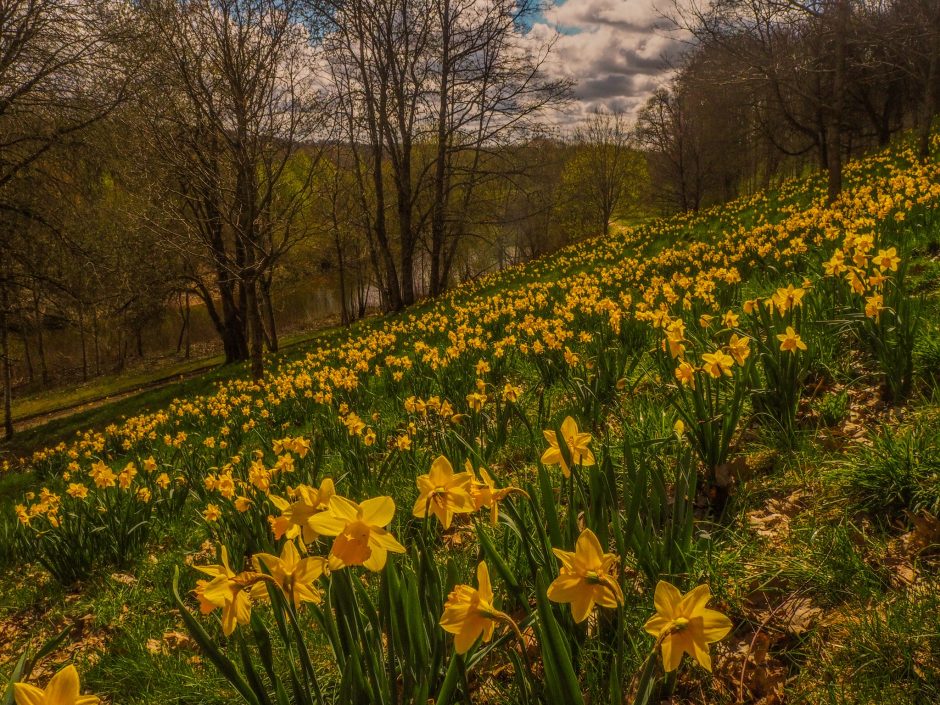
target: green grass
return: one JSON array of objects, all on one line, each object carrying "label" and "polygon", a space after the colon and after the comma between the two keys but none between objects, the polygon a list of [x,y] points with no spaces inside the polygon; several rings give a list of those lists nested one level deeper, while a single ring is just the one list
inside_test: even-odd
[{"label": "green grass", "polygon": [[204,371],[224,362],[224,357],[217,356],[206,358],[196,358],[171,364],[160,365],[144,370],[106,375],[92,379],[87,383],[63,389],[54,389],[39,391],[13,399],[12,408],[14,424],[28,418],[48,414],[98,401],[107,401],[110,397],[131,392],[140,388],[164,381],[170,381],[175,377]]},{"label": "green grass", "polygon": [[[821,394],[799,411],[797,435],[784,444],[768,425],[747,416],[735,439],[735,451],[748,461],[738,472],[728,503],[721,512],[712,512],[706,496],[697,497],[694,548],[681,580],[689,586],[704,580],[712,586],[714,605],[734,618],[735,630],[716,650],[717,679],[706,679],[701,671],[686,666],[672,684],[671,701],[728,705],[739,702],[739,687],[751,701],[858,704],[880,702],[904,705],[934,702],[940,694],[940,602],[935,583],[936,550],[910,557],[928,578],[915,588],[900,586],[887,554],[911,527],[905,511],[938,510],[938,409],[928,336],[937,329],[939,292],[924,284],[929,322],[918,341],[918,385],[914,402],[879,416],[842,388],[868,387],[874,377],[871,359],[845,356],[842,338],[821,351],[812,372],[823,384]],[[193,499],[154,541],[130,576],[106,570],[67,591],[30,566],[28,557],[0,554],[0,569],[13,565],[9,580],[0,581],[0,630],[10,626],[12,651],[75,623],[76,659],[89,689],[130,705],[228,703],[236,700],[215,670],[188,644],[173,646],[172,632],[185,632],[168,593],[175,568],[182,567],[183,590],[192,588],[195,574],[183,565],[208,536]],[[650,378],[633,391],[616,396],[594,431],[595,443],[607,448],[618,472],[624,472],[623,437],[637,439],[640,462],[655,471],[673,468],[657,439],[672,438],[675,417],[661,383]],[[165,407],[173,399],[210,393],[218,383],[245,377],[245,366],[231,366],[153,389],[22,432],[9,449],[23,453],[142,412]],[[462,302],[506,292],[536,281],[556,281],[593,267],[592,262],[567,262],[563,254],[451,295]],[[531,480],[538,449],[543,448],[540,429],[513,422],[504,443],[487,462],[513,481]],[[525,386],[524,405],[531,412],[541,400],[546,428],[557,424],[572,405],[572,392],[560,384],[542,391],[538,369],[529,360],[513,368],[514,381]],[[385,383],[373,380],[353,403],[355,410],[379,416],[376,424],[391,435],[404,429],[400,400],[415,392],[406,385],[392,395]],[[584,687],[594,702],[603,703],[610,652],[588,637],[579,657]],[[413,469],[430,463],[430,448],[416,448],[409,464],[382,488],[406,509],[415,493]],[[624,621],[639,635],[651,605],[650,586],[637,576],[638,590],[624,610]],[[744,207],[725,218],[695,220],[683,236],[715,234],[735,222],[752,222],[760,213]],[[753,277],[732,294],[746,299],[793,280],[793,272],[767,271]],[[9,506],[37,483],[28,474],[0,476],[0,510],[9,518]],[[340,342],[347,333],[334,329],[277,357],[277,365],[287,365],[319,346]],[[847,438],[831,443],[832,432],[851,416],[869,427],[873,445]],[[305,416],[271,428],[271,433],[316,436],[318,421]],[[467,550],[442,549],[440,556],[465,574],[479,556],[470,544]],[[361,322],[353,330],[359,334],[434,307],[431,301],[403,314]],[[492,679],[485,702],[511,702],[515,694],[511,681]],[[649,641],[630,643],[624,662],[630,674],[644,662]],[[319,472],[339,478],[346,468],[340,453],[328,453]],[[417,528],[405,509],[395,522],[402,539]],[[638,242],[650,254],[670,244],[665,236]],[[244,452],[264,448],[270,439],[260,435],[244,441]],[[930,254],[926,249],[915,257],[917,272],[929,271]],[[755,645],[766,644],[764,660],[742,661]],[[509,552],[521,575],[527,568],[519,550]],[[785,617],[787,605],[802,610],[799,622]],[[0,651],[0,672],[8,670],[9,654]],[[213,431],[193,429],[195,442]],[[626,570],[641,572],[625,555]],[[438,390],[426,378],[411,381]],[[202,621],[215,633],[214,617]],[[435,380],[441,389],[455,380]],[[0,519],[0,547],[6,529]]]},{"label": "green grass", "polygon": [[[224,365],[222,356],[192,360],[165,368],[160,368],[144,373],[103,377],[75,389],[51,390],[15,400],[14,419],[37,414],[52,414],[65,410],[60,416],[17,432],[12,439],[0,442],[0,459],[6,454],[23,458],[34,451],[73,439],[76,433],[99,429],[126,418],[166,408],[173,400],[211,393],[221,383],[248,376],[247,363]],[[278,365],[302,357],[315,341],[329,341],[345,334],[345,329],[336,327],[310,332],[300,332],[285,336],[282,342],[282,351],[274,358]],[[141,387],[151,385],[157,380],[165,380],[153,388],[136,391]],[[86,409],[79,405],[99,400]],[[206,370],[190,377],[186,374],[202,369]],[[107,400],[108,396],[122,396],[115,400]],[[355,326],[369,324],[368,318]],[[0,501],[4,495],[0,485]]]}]

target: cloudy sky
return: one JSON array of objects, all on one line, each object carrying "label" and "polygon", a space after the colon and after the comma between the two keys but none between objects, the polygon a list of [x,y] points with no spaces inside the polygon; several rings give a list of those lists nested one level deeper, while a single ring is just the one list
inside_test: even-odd
[{"label": "cloudy sky", "polygon": [[576,81],[574,91],[575,101],[561,122],[573,122],[593,107],[601,106],[632,114],[643,104],[650,93],[668,78],[670,61],[675,59],[684,46],[682,39],[662,15],[671,5],[670,0],[554,0],[555,4],[549,8],[531,30],[536,37],[546,37],[559,32],[552,59],[552,71]]}]

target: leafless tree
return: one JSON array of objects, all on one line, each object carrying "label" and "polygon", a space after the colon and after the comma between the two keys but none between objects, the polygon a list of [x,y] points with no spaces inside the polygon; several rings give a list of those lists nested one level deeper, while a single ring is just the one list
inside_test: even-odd
[{"label": "leafless tree", "polygon": [[40,215],[18,196],[23,190],[15,188],[15,181],[53,149],[112,112],[125,98],[132,65],[122,60],[121,44],[125,29],[123,8],[103,1],[65,2],[54,0],[6,0],[0,3],[0,222],[0,250],[3,254],[0,264],[0,357],[4,397],[4,425],[7,436],[13,435],[13,426],[10,412],[11,382],[8,323],[13,302],[12,289],[20,284],[14,279],[13,258],[13,236],[26,220],[41,222]]},{"label": "leafless tree", "polygon": [[446,287],[458,246],[470,230],[472,205],[479,187],[489,179],[506,176],[506,169],[495,166],[508,143],[533,136],[545,111],[566,99],[568,83],[547,78],[543,66],[551,45],[530,43],[518,31],[519,21],[535,12],[536,4],[506,0],[351,0],[331,5],[324,42],[337,103],[340,129],[352,153],[371,257],[387,308],[396,309],[414,302],[417,290],[415,278],[417,249],[424,243],[430,264],[428,291],[435,295]]},{"label": "leafless tree", "polygon": [[608,233],[613,217],[637,200],[638,183],[641,173],[638,169],[637,159],[638,155],[631,143],[631,131],[624,114],[598,109],[593,111],[575,133],[575,142],[578,150],[580,179],[582,187],[579,191],[586,205],[596,216],[597,232]]},{"label": "leafless tree", "polygon": [[190,275],[196,292],[204,300],[224,342],[227,360],[249,359],[256,379],[263,374],[264,325],[261,310],[268,275],[281,257],[305,234],[297,216],[311,190],[312,168],[302,175],[291,169],[302,146],[317,137],[323,116],[312,68],[310,35],[298,16],[298,3],[293,0],[149,0],[139,3],[154,53],[151,68],[161,78],[150,98],[155,117],[151,132],[167,173],[174,178],[168,185],[176,211],[173,227],[164,226],[168,244],[189,254],[191,263]]}]

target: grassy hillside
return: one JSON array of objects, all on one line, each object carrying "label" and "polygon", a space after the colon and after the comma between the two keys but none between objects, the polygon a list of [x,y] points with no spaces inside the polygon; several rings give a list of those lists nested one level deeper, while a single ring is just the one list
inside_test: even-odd
[{"label": "grassy hillside", "polygon": [[[940,533],[940,295],[940,167],[918,164],[903,145],[848,166],[846,193],[829,207],[821,180],[799,181],[704,212],[650,222],[576,245],[529,265],[499,272],[398,316],[375,319],[270,360],[271,373],[262,385],[240,378],[214,380],[164,406],[46,448],[0,479],[16,504],[0,520],[0,672],[12,671],[21,652],[68,628],[64,641],[31,670],[39,683],[72,658],[88,688],[113,703],[334,702],[695,702],[925,703],[940,700],[940,619],[937,562]],[[665,582],[682,592],[710,588],[710,611],[682,613]],[[496,597],[475,591],[486,564]],[[217,564],[224,546],[234,572],[191,567]],[[458,657],[474,639],[476,626],[496,633]],[[183,613],[170,588],[179,569]],[[291,573],[292,552],[308,557]]]}]

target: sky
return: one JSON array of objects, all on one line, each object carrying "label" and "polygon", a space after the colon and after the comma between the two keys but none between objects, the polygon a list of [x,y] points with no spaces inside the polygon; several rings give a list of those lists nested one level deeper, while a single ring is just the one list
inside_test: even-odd
[{"label": "sky", "polygon": [[671,64],[686,46],[664,15],[672,0],[556,0],[532,26],[533,38],[546,38],[558,32],[549,70],[556,75],[574,79],[574,100],[560,119],[562,124],[575,122],[592,108],[601,107],[634,115],[654,90],[668,80]]}]

